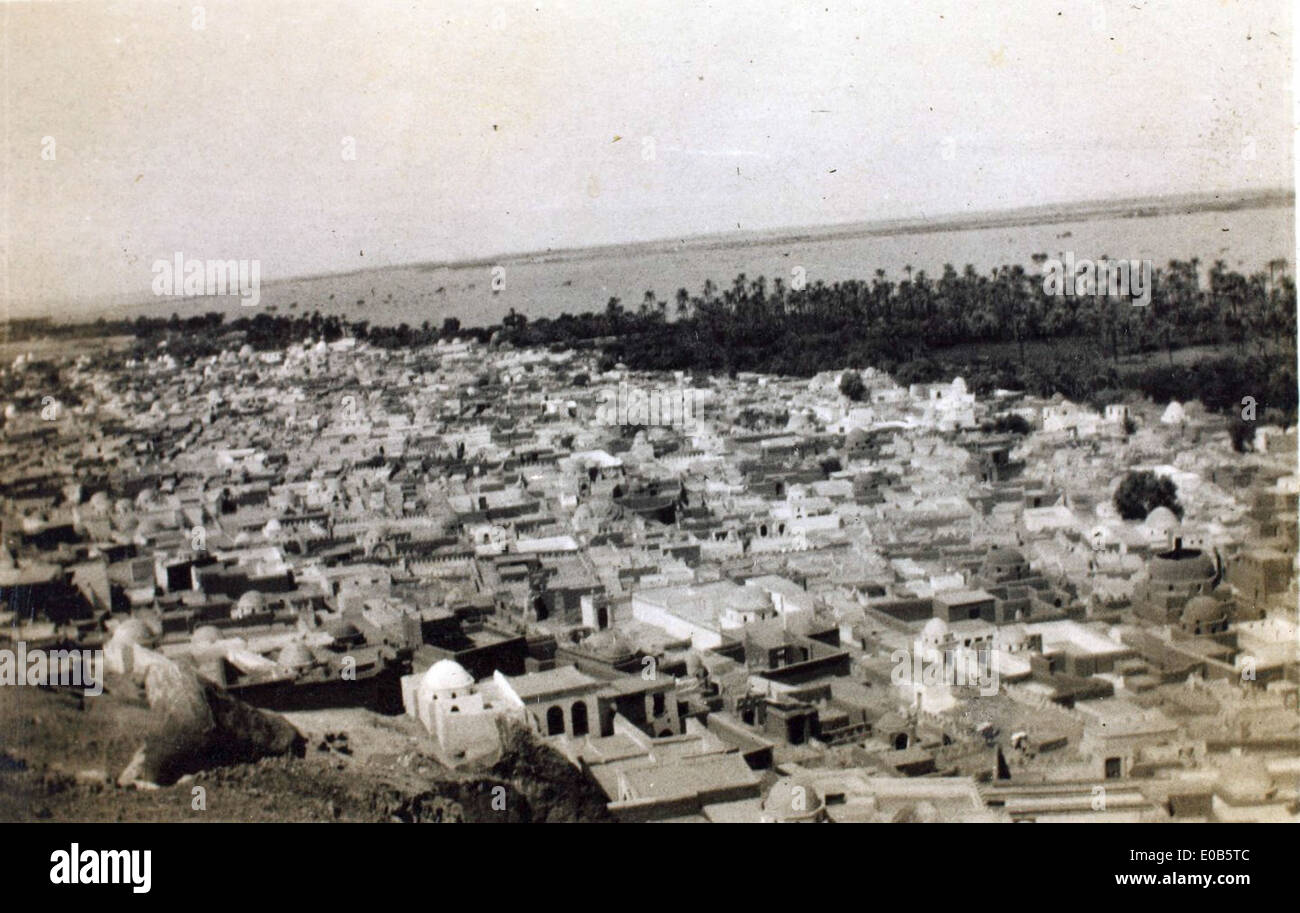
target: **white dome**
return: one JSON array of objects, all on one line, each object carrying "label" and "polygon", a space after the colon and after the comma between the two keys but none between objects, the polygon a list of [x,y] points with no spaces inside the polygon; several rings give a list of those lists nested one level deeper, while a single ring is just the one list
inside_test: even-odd
[{"label": "white dome", "polygon": [[431,666],[425,673],[421,681],[421,690],[428,692],[439,692],[473,688],[474,679],[459,663],[449,659],[443,659]]},{"label": "white dome", "polygon": [[136,644],[150,646],[157,642],[158,632],[146,620],[139,617],[130,617],[118,624],[110,638],[110,643],[115,645]]},{"label": "white dome", "polygon": [[928,642],[941,640],[950,632],[947,623],[941,618],[935,617],[927,621],[922,630],[921,634],[923,641]]},{"label": "white dome", "polygon": [[1018,647],[1022,646],[1028,641],[1028,629],[1022,624],[1010,624],[998,628],[995,635],[998,645]]},{"label": "white dome", "polygon": [[258,613],[264,610],[265,606],[265,598],[258,590],[248,590],[240,596],[236,604],[236,610],[246,613]]},{"label": "white dome", "polygon": [[1162,505],[1155,508],[1145,518],[1144,525],[1155,531],[1167,531],[1179,526],[1180,522],[1175,514],[1169,508]]},{"label": "white dome", "polygon": [[211,644],[221,639],[221,634],[218,628],[211,625],[202,625],[195,629],[191,637],[191,645],[202,646]]},{"label": "white dome", "polygon": [[303,643],[294,641],[281,648],[277,656],[277,660],[280,665],[289,668],[300,668],[313,665],[315,660],[311,652]]}]

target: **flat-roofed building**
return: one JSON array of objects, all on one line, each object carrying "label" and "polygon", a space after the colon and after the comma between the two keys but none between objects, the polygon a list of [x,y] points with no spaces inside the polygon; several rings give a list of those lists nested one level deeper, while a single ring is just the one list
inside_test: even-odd
[{"label": "flat-roofed building", "polygon": [[950,624],[954,622],[978,619],[993,623],[996,619],[994,595],[982,590],[962,589],[939,592],[933,596],[934,616]]}]

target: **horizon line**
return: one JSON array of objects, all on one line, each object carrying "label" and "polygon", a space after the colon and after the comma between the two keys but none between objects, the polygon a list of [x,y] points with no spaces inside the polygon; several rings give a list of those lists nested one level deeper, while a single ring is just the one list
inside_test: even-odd
[{"label": "horizon line", "polygon": [[[1019,217],[1028,225],[1067,221],[1082,214],[1091,217],[1105,216],[1118,209],[1154,205],[1177,208],[1183,205],[1210,211],[1217,200],[1222,207],[1252,203],[1259,206],[1295,204],[1295,187],[1276,186],[1268,188],[1241,188],[1219,191],[1194,191],[1133,197],[1104,197],[1057,203],[1020,205],[1000,209],[969,211],[949,211],[931,216],[924,214],[876,219],[706,232],[697,234],[498,253],[450,260],[416,260],[384,265],[298,274],[263,281],[264,285],[273,286],[302,281],[345,277],[388,270],[415,269],[457,269],[508,264],[537,260],[541,262],[593,258],[613,252],[652,251],[670,245],[712,245],[724,247],[810,235],[820,235],[809,240],[822,241],[844,236],[885,232],[888,228],[901,233],[925,233],[926,227],[937,232],[1003,227],[996,220]],[[149,294],[147,285],[138,291],[127,291],[99,297],[28,299],[28,307],[61,303],[92,305],[105,310],[131,304]],[[1169,213],[1139,213],[1135,217],[1150,217]],[[10,299],[4,310],[9,311],[16,303]],[[6,322],[13,314],[4,314]]]}]

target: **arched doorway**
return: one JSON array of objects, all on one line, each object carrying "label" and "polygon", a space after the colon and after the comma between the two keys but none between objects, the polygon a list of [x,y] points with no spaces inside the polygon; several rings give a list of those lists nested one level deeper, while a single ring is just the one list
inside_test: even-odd
[{"label": "arched doorway", "polygon": [[572,727],[572,735],[577,736],[585,735],[589,732],[587,708],[585,702],[578,701],[573,704],[571,709]]},{"label": "arched doorway", "polygon": [[546,718],[548,735],[557,735],[564,733],[564,723],[563,712],[561,708],[557,706],[553,706],[547,710]]}]

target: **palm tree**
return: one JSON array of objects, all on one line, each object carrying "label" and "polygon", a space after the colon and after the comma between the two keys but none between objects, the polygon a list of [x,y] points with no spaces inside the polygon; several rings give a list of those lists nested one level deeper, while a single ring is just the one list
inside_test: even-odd
[{"label": "palm tree", "polygon": [[676,293],[677,315],[679,319],[684,319],[688,313],[690,297],[688,291],[684,288],[679,288]]},{"label": "palm tree", "polygon": [[609,327],[610,332],[617,333],[621,324],[623,313],[623,309],[619,297],[612,297],[607,301],[606,312],[606,317]]}]

